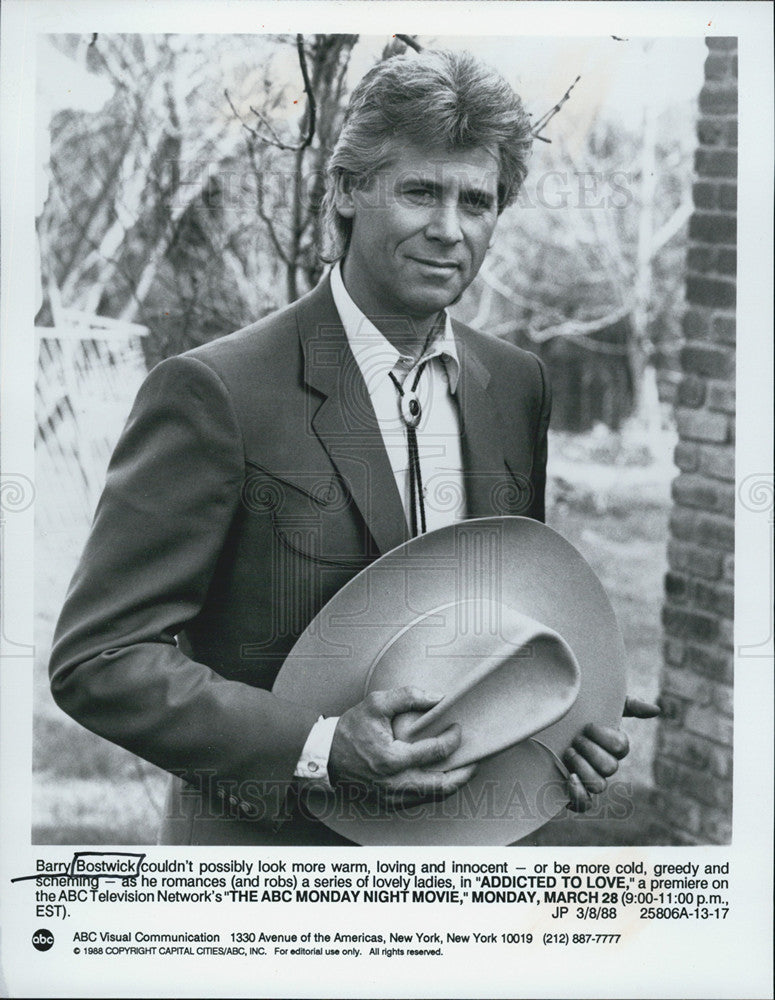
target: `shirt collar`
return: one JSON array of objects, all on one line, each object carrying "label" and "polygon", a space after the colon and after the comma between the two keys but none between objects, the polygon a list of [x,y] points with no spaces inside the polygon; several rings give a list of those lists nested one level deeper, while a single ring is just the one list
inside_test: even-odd
[{"label": "shirt collar", "polygon": [[[412,359],[402,355],[357,306],[345,288],[341,273],[341,262],[337,262],[330,272],[331,290],[349,345],[370,392],[380,380],[388,378],[390,372],[400,373],[402,379],[415,365]],[[455,392],[458,384],[460,365],[450,316],[444,311],[445,320],[443,329],[430,344],[418,362],[440,356],[444,364],[451,393]]]}]

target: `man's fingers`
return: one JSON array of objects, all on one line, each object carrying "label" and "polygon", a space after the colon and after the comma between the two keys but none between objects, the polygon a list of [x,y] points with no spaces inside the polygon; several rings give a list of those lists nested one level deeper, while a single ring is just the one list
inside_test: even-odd
[{"label": "man's fingers", "polygon": [[[610,727],[602,727],[595,724],[587,725],[578,738],[582,743],[586,737],[588,743],[598,746],[618,760],[624,759],[629,752],[629,740],[626,734],[621,730]],[[577,749],[584,753],[582,745],[578,745]]]},{"label": "man's fingers", "polygon": [[432,771],[410,770],[387,780],[379,786],[382,798],[388,803],[406,805],[444,798],[455,792],[472,777],[476,770],[475,764],[446,771]]},{"label": "man's fingers", "polygon": [[[629,739],[622,730],[590,724],[576,737],[564,756],[565,761],[571,774],[568,784],[570,800],[568,808],[574,811],[583,811],[589,808],[591,796],[602,792],[606,786],[606,779],[616,773],[620,762],[629,753]],[[653,718],[660,714],[659,706],[639,699],[626,697],[623,716],[642,718]]]},{"label": "man's fingers", "polygon": [[437,736],[418,740],[412,743],[405,743],[397,741],[402,749],[402,757],[406,762],[406,767],[422,767],[427,765],[440,763],[452,754],[460,745],[462,737],[462,732],[459,724],[454,724]]},{"label": "man's fingers", "polygon": [[571,773],[568,783],[568,790],[570,798],[567,808],[572,811],[577,812],[583,812],[587,810],[591,804],[591,797],[587,792],[579,776],[575,773]]},{"label": "man's fingers", "polygon": [[366,701],[375,713],[392,719],[397,714],[409,711],[425,711],[431,708],[441,700],[442,694],[427,692],[417,687],[405,686],[405,687],[376,691],[367,696]]},{"label": "man's fingers", "polygon": [[581,780],[586,791],[591,794],[600,794],[605,790],[607,783],[606,778],[572,747],[566,751],[564,758],[570,772],[577,775]]},{"label": "man's fingers", "polygon": [[660,706],[656,704],[631,697],[627,697],[625,701],[625,705],[623,713],[623,717],[632,717],[645,719],[649,718],[653,718],[661,714]]},{"label": "man's fingers", "polygon": [[573,741],[572,748],[600,775],[604,777],[611,777],[618,770],[618,758],[597,742],[583,735],[579,735]]},{"label": "man's fingers", "polygon": [[473,777],[477,770],[477,764],[473,763],[468,765],[443,772],[444,776],[444,788],[453,791],[459,789]]}]

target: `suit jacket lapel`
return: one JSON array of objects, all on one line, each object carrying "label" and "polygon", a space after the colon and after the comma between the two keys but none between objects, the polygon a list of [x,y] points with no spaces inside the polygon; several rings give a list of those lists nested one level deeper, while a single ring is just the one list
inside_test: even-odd
[{"label": "suit jacket lapel", "polygon": [[477,356],[469,341],[461,337],[456,329],[456,342],[460,363],[460,376],[457,390],[461,423],[462,451],[468,517],[484,517],[504,514],[504,483],[510,483],[503,444],[503,422],[497,406],[488,389],[490,378],[489,373]]},{"label": "suit jacket lapel", "polygon": [[350,348],[326,278],[311,295],[299,303],[298,324],[304,361],[304,378],[307,384],[325,398],[311,415],[311,426],[346,485],[381,554],[406,541],[409,536],[404,510],[365,383]]}]

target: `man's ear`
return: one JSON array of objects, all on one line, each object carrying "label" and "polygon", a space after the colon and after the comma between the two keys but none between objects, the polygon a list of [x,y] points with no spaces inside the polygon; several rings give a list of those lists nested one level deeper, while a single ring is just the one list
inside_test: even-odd
[{"label": "man's ear", "polygon": [[355,214],[355,202],[353,196],[353,180],[350,176],[339,174],[336,179],[334,191],[334,204],[339,215],[345,218],[353,218]]}]

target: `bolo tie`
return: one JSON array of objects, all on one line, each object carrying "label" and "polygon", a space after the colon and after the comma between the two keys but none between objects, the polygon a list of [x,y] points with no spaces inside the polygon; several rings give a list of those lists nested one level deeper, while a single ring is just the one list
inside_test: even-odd
[{"label": "bolo tie", "polygon": [[418,536],[418,509],[420,521],[420,535],[426,532],[426,514],[416,429],[422,416],[422,408],[416,391],[421,376],[430,358],[426,358],[418,367],[410,391],[406,391],[392,371],[388,373],[398,392],[401,416],[406,427],[409,458],[409,481],[411,513],[409,518],[412,537]]}]

